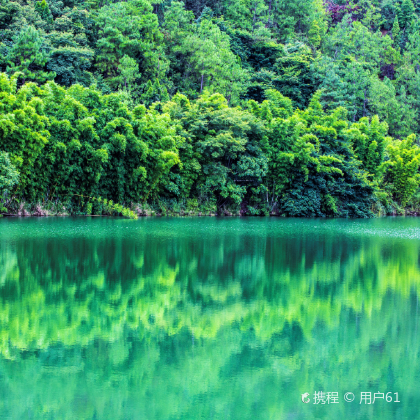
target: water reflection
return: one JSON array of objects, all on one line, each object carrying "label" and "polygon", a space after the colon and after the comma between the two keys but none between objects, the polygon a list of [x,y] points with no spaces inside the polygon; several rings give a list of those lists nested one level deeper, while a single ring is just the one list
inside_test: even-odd
[{"label": "water reflection", "polygon": [[[257,419],[370,418],[416,418],[420,404],[415,386],[419,378],[418,289],[420,282],[420,222],[416,219],[393,219],[362,221],[330,220],[232,219],[196,219],[151,219],[136,221],[113,219],[12,219],[0,221],[0,378],[0,413],[4,418],[155,419]],[[303,405],[299,394],[313,391],[364,392],[399,392],[401,403],[382,403],[372,407],[343,401],[333,406]]]}]

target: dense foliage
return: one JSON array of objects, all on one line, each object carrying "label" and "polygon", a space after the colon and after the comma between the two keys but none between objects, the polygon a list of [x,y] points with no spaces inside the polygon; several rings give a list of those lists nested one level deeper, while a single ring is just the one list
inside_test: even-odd
[{"label": "dense foliage", "polygon": [[294,0],[273,2],[269,0],[189,0],[185,1],[113,0],[0,0],[0,211],[24,214],[39,209],[56,213],[178,213],[274,214],[294,216],[335,216],[358,217],[420,209],[420,149],[415,136],[420,133],[420,4],[411,0]]}]

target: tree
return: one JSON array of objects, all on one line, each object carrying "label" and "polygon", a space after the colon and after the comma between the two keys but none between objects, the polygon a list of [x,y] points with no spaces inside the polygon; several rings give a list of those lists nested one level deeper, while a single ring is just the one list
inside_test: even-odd
[{"label": "tree", "polygon": [[398,45],[399,43],[400,28],[398,20],[398,16],[396,16],[392,27],[392,34],[394,42],[394,45]]},{"label": "tree", "polygon": [[226,96],[228,100],[237,103],[241,94],[246,88],[248,80],[248,73],[241,66],[240,62],[231,51],[229,36],[204,15],[198,24],[193,22],[193,15],[185,10],[183,4],[179,2],[173,2],[165,14],[165,28],[169,33],[170,41],[167,45],[167,55],[171,63],[169,74],[174,83],[174,91],[181,90],[193,97],[207,89],[210,92],[217,91]]},{"label": "tree", "polygon": [[6,56],[6,60],[8,64],[7,71],[10,74],[17,72],[21,73],[21,77],[24,81],[35,81],[39,83],[49,80],[56,76],[53,72],[47,72],[43,69],[50,56],[50,52],[46,44],[45,36],[38,30],[31,26],[23,28],[13,39],[13,45]]},{"label": "tree", "polygon": [[56,76],[55,80],[62,85],[69,86],[74,83],[79,83],[89,86],[93,81],[93,77],[88,71],[92,64],[94,56],[94,51],[89,48],[85,48],[78,46],[60,46],[62,47],[52,49],[46,68],[52,71]]},{"label": "tree", "polygon": [[[113,3],[100,8],[96,21],[99,29],[99,38],[96,44],[97,51],[96,66],[102,73],[111,87],[115,89],[120,85],[122,80],[121,69],[121,60],[126,56],[136,61],[139,67],[137,75],[140,75],[140,83],[145,83],[150,79],[163,76],[166,69],[166,63],[162,56],[161,46],[162,36],[158,28],[157,16],[152,13],[153,8],[148,0],[130,0],[126,2]],[[123,69],[128,63],[126,58]],[[133,68],[132,61],[129,67]]]},{"label": "tree", "polygon": [[140,79],[141,75],[138,69],[138,63],[132,58],[125,54],[121,60],[119,68],[120,72],[120,87],[121,87],[129,92],[131,92],[135,83],[136,79]]},{"label": "tree", "polygon": [[[199,77],[200,94],[205,87],[212,89],[216,88],[230,98],[233,94],[236,99],[241,90],[241,87],[236,88],[231,84],[240,83],[242,78],[247,74],[243,71],[241,71],[240,66],[230,50],[229,38],[219,30],[220,29],[209,20],[202,20],[197,31],[186,37],[181,51],[190,55],[190,62]],[[227,94],[230,90],[231,94]]]},{"label": "tree", "polygon": [[267,14],[269,10],[269,8],[264,1],[258,0],[238,0],[234,1],[224,1],[224,15],[227,20],[233,24],[235,28],[244,29],[251,32],[251,33],[255,31],[260,23],[269,24],[268,22],[270,18]]},{"label": "tree", "polygon": [[274,70],[276,75],[272,83],[283,95],[293,100],[295,106],[303,109],[308,105],[310,98],[315,91],[315,87],[312,82],[312,71],[311,66],[313,59],[313,55],[311,49],[305,45],[298,42],[294,44],[288,44],[284,47],[283,54],[275,61]]},{"label": "tree", "polygon": [[419,129],[419,120],[418,118],[420,106],[420,91],[419,87],[420,75],[420,44],[419,37],[415,34],[410,34],[406,46],[400,65],[396,70],[396,84],[404,94],[404,100],[410,103],[413,108],[415,116],[414,117],[415,122],[410,127],[412,131],[418,133]]},{"label": "tree", "polygon": [[316,13],[320,10],[319,7],[320,2],[311,0],[296,0],[286,1],[282,0],[277,2],[271,2],[271,14],[276,34],[283,42],[294,37],[294,34],[307,34],[311,25],[311,21],[314,17],[319,18]]},{"label": "tree", "polygon": [[146,106],[149,107],[155,102],[166,102],[169,100],[169,96],[167,92],[166,87],[161,85],[157,79],[153,83],[149,80],[145,87],[144,92],[141,96],[141,99]]},{"label": "tree", "polygon": [[186,178],[184,186],[180,183],[176,184],[170,189],[182,192],[185,187],[189,188],[184,194],[189,198],[193,194],[203,201],[208,200],[216,200],[218,207],[223,208],[232,206],[238,208],[244,198],[249,193],[252,186],[261,181],[267,171],[267,160],[262,151],[264,146],[264,129],[259,121],[251,114],[238,108],[229,108],[226,100],[222,95],[205,93],[197,100],[192,105],[184,95],[177,94],[165,107],[173,119],[178,119],[181,125],[177,128],[182,140],[180,144],[180,155],[182,167],[176,168],[176,173],[180,174],[181,178]]},{"label": "tree", "polygon": [[266,153],[269,159],[267,176],[264,180],[267,203],[271,211],[290,216],[310,217],[317,216],[350,216],[367,217],[371,215],[370,209],[372,189],[367,178],[367,174],[356,160],[348,134],[348,125],[345,108],[338,108],[329,114],[325,114],[319,101],[322,92],[318,91],[312,98],[309,106],[305,111],[293,110],[289,100],[277,98],[277,105],[270,100],[259,105],[251,102],[251,109],[267,121],[269,129]]},{"label": "tree", "polygon": [[403,140],[396,140],[388,146],[388,150],[389,160],[383,164],[386,169],[385,182],[390,183],[391,192],[397,201],[404,207],[410,198],[418,189],[420,185],[420,176],[419,172],[420,164],[420,148],[414,143],[415,139],[415,135],[411,135]]},{"label": "tree", "polygon": [[18,189],[19,193],[29,192],[32,187],[31,180],[37,160],[48,141],[51,134],[47,131],[48,119],[43,115],[42,104],[42,100],[38,97],[34,97],[39,91],[34,83],[27,84],[17,92],[16,81],[18,74],[8,79],[5,73],[0,73],[0,93],[1,97],[0,120],[0,146],[1,150],[8,153],[11,163],[20,173]]},{"label": "tree", "polygon": [[[60,17],[54,21],[54,27],[62,29],[59,31],[55,30],[46,35],[46,37],[51,46],[49,59],[46,67],[56,74],[55,81],[60,84],[68,86],[74,83],[80,83],[89,86],[93,81],[93,76],[90,71],[94,60],[95,52],[93,49],[88,47],[85,30],[79,22],[74,22],[66,16],[61,18],[63,25],[59,24]],[[72,16],[75,21],[80,20],[78,16]]]},{"label": "tree", "polygon": [[50,9],[46,0],[40,0],[42,1],[37,1],[35,5],[35,9],[39,14],[43,20],[47,21],[48,23],[52,23],[53,20],[52,15]]},{"label": "tree", "polygon": [[308,40],[310,43],[314,48],[318,48],[320,46],[321,42],[321,30],[319,25],[317,21],[313,21],[308,32]]},{"label": "tree", "polygon": [[415,8],[413,4],[412,0],[402,0],[401,6],[397,12],[398,16],[398,20],[401,27],[404,28],[408,27],[412,21],[415,12]]},{"label": "tree", "polygon": [[2,205],[2,201],[10,192],[13,187],[18,183],[19,177],[19,173],[11,162],[8,153],[0,151],[0,212],[5,211],[5,209]]},{"label": "tree", "polygon": [[363,164],[362,168],[375,177],[381,176],[382,172],[382,167],[385,157],[386,147],[390,139],[386,137],[388,130],[388,126],[386,122],[380,122],[378,116],[376,115],[370,119],[366,117],[361,118],[357,123],[353,124],[348,132],[348,135],[351,140],[356,156]]},{"label": "tree", "polygon": [[386,121],[389,126],[389,131],[392,136],[401,138],[406,136],[416,129],[416,113],[411,98],[407,97],[404,85],[398,93],[391,81],[387,77],[382,82],[374,76],[371,81],[371,86],[369,94],[369,107],[374,113],[378,114],[380,119]]},{"label": "tree", "polygon": [[344,107],[348,110],[350,115],[354,115],[356,111],[354,106],[355,100],[354,92],[351,92],[352,89],[347,82],[340,77],[341,69],[332,62],[331,61],[326,69],[325,75],[322,79],[319,89],[323,91],[320,100],[324,110],[331,111],[339,107]]}]

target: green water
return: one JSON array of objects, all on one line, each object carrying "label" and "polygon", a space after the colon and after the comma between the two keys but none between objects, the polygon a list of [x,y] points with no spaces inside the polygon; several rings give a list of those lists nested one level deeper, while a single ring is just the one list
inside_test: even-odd
[{"label": "green water", "polygon": [[[420,312],[418,295],[420,291],[420,219],[402,218],[367,220],[308,220],[265,218],[151,218],[136,221],[104,218],[34,218],[26,219],[0,219],[0,419],[141,419],[154,420],[235,419],[239,420],[358,419],[420,419]],[[400,403],[376,399],[375,404],[360,404],[361,392],[385,393]],[[338,403],[314,404],[313,392],[338,392]],[[301,393],[310,392],[308,405],[301,402]],[[347,391],[355,395],[354,402],[343,401]]]}]

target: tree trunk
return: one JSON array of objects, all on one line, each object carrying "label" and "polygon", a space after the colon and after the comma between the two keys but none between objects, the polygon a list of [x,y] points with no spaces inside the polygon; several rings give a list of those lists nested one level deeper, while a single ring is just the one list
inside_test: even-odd
[{"label": "tree trunk", "polygon": [[368,101],[367,96],[367,88],[365,88],[364,90],[364,94],[363,111],[363,116],[365,117],[367,116],[367,112],[366,107]]},{"label": "tree trunk", "polygon": [[265,27],[268,28],[270,20],[271,10],[272,4],[272,0],[270,0],[268,14],[268,19],[266,24]]}]

